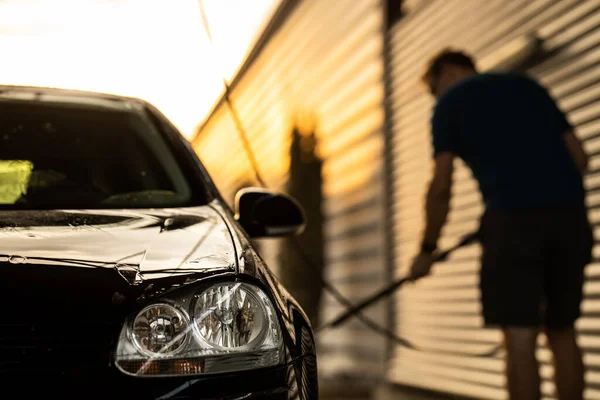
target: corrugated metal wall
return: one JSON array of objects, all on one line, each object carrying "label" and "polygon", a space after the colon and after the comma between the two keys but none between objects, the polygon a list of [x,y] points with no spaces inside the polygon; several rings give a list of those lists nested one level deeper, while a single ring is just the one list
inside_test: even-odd
[{"label": "corrugated metal wall", "polygon": [[[383,197],[384,193],[383,158],[384,91],[383,84],[383,14],[380,0],[338,0],[334,1],[305,0],[296,2],[295,7],[232,89],[232,98],[248,134],[262,173],[270,188],[283,188],[289,171],[289,150],[292,126],[295,119],[304,115],[314,115],[319,140],[318,151],[324,160],[323,181],[325,226],[326,278],[350,299],[358,300],[381,286],[385,276],[384,224]],[[235,190],[246,182],[253,181],[252,171],[228,108],[222,103],[199,132],[193,144],[224,196],[231,202]],[[344,327],[319,336],[319,368],[323,375],[347,374],[358,377],[380,377],[383,372],[384,341],[353,321]],[[341,312],[341,307],[327,294],[323,302],[323,320],[329,320]],[[271,240],[263,249],[274,270],[277,247]],[[369,311],[376,320],[385,323],[384,307]]]},{"label": "corrugated metal wall", "polygon": [[[418,80],[428,58],[445,46],[464,48],[476,56],[486,68],[512,49],[518,48],[523,35],[534,34],[541,38],[546,57],[529,71],[550,89],[577,128],[578,135],[585,139],[585,146],[594,156],[591,163],[593,172],[586,178],[589,204],[595,207],[590,216],[596,225],[600,219],[600,172],[600,1],[552,0],[433,0],[412,4],[411,12],[389,32],[391,44],[393,129],[394,187],[394,217],[397,275],[404,274],[411,258],[417,251],[422,228],[424,189],[432,171],[429,120],[433,102]],[[474,246],[457,251],[447,263],[436,266],[433,275],[410,288],[403,289],[397,296],[397,332],[422,347],[433,350],[458,351],[463,355],[424,353],[398,348],[387,374],[388,379],[395,382],[485,399],[505,399],[502,356],[482,360],[468,355],[488,350],[500,342],[500,333],[495,330],[483,330],[477,289],[480,247]],[[585,348],[587,399],[600,399],[600,264],[594,264],[588,268],[588,281],[585,287],[584,316],[577,325],[581,330],[580,342]],[[445,247],[455,243],[461,235],[475,229],[483,209],[475,182],[462,162],[458,162],[451,214],[440,245]],[[539,356],[542,361],[543,387],[544,398],[553,398],[552,371],[549,352],[540,338]]]}]

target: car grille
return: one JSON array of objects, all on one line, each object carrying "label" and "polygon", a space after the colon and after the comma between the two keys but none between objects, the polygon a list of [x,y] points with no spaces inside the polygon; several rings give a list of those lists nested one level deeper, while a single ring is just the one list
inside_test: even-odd
[{"label": "car grille", "polygon": [[108,367],[110,360],[110,355],[115,335],[115,327],[108,325],[70,325],[62,323],[26,324],[11,324],[1,323],[0,328],[0,344],[2,356],[0,360],[0,374],[9,372],[14,374],[49,373],[60,375],[78,375]]},{"label": "car grille", "polygon": [[81,268],[2,264],[0,270],[0,377],[27,376],[38,374],[48,377],[75,377],[94,374],[108,366],[126,311],[112,304],[111,297],[114,292],[114,271]]}]

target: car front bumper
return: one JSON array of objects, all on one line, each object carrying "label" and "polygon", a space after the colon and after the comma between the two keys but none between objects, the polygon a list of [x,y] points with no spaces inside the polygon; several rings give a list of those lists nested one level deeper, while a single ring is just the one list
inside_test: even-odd
[{"label": "car front bumper", "polygon": [[[70,376],[13,377],[9,380],[4,380],[3,389],[17,398],[28,399],[54,398],[61,399],[125,399],[129,400],[146,399],[164,400],[169,399],[220,399],[224,400],[243,399],[288,400],[297,399],[318,400],[318,390],[316,384],[316,371],[311,366],[316,365],[315,356],[305,355],[281,366],[224,374],[179,378],[181,377],[134,377],[125,375],[113,367],[92,374],[81,371],[78,377],[76,368]],[[306,374],[304,378],[298,379],[298,374]]]}]

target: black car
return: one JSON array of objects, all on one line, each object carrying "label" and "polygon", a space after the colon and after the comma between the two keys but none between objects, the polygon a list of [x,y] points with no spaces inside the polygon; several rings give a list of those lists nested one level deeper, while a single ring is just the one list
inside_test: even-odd
[{"label": "black car", "polygon": [[259,189],[244,189],[236,195],[236,211],[227,206],[188,142],[160,112],[143,100],[92,93],[43,88],[0,86],[0,305],[0,397],[8,399],[50,398],[105,399],[318,399],[317,366],[313,334],[305,313],[275,278],[251,244],[250,238],[294,235],[304,229],[304,214],[296,202],[287,196]]}]

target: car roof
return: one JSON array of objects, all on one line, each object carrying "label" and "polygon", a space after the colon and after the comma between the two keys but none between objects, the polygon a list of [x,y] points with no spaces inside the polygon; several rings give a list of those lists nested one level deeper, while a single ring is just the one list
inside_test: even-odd
[{"label": "car roof", "polygon": [[4,100],[27,101],[38,101],[52,103],[87,105],[94,107],[125,110],[130,109],[133,104],[146,104],[146,102],[138,98],[88,91],[47,87],[4,85],[0,85],[0,101]]}]

